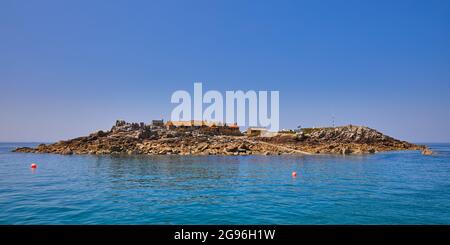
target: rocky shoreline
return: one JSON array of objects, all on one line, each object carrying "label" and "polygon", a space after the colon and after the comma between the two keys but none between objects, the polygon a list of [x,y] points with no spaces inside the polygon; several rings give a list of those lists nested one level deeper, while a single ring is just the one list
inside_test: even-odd
[{"label": "rocky shoreline", "polygon": [[187,130],[169,129],[162,126],[156,126],[134,123],[128,123],[124,121],[117,121],[110,131],[99,131],[84,137],[80,137],[51,144],[42,144],[34,148],[22,147],[12,151],[17,152],[35,153],[76,154],[127,154],[132,155],[136,154],[159,155],[248,155],[315,154],[368,154],[386,151],[409,150],[420,150],[423,154],[428,155],[432,153],[426,146],[414,144],[392,138],[368,127],[350,125],[339,127],[305,129],[299,132],[291,131],[277,134],[270,137],[248,136],[244,134],[232,135],[215,134],[200,130]]}]

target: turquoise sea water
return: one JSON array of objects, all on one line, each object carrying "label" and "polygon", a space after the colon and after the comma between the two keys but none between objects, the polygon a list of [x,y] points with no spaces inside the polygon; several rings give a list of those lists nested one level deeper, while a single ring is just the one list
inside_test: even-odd
[{"label": "turquoise sea water", "polygon": [[[434,156],[423,156],[417,151],[393,152],[362,156],[213,156],[191,157],[169,156],[112,156],[32,154],[10,152],[14,147],[36,145],[4,143],[0,145],[0,224],[450,224],[450,144],[429,144],[436,153]],[[29,168],[32,162],[38,163],[38,168],[34,171]],[[299,176],[292,178],[291,172],[296,170]]]}]

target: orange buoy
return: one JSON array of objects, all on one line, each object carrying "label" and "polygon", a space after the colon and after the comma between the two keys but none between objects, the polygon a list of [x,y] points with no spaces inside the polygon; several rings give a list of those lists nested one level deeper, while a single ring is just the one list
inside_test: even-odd
[{"label": "orange buoy", "polygon": [[294,170],[292,173],[292,177],[296,177],[297,175],[297,174]]},{"label": "orange buoy", "polygon": [[32,162],[31,167],[32,169],[36,169],[37,168],[37,164],[33,163]]}]

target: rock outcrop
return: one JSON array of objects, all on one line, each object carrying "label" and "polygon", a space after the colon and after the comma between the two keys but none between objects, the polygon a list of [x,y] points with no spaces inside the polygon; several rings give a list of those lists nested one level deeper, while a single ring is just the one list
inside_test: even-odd
[{"label": "rock outcrop", "polygon": [[304,129],[301,134],[282,135],[264,139],[269,142],[273,142],[279,144],[286,144],[301,150],[314,153],[327,153],[348,155],[349,154],[369,154],[383,151],[404,150],[423,150],[427,148],[424,146],[413,144],[405,141],[401,141],[385,135],[374,129],[362,126],[358,126],[348,125],[348,126],[324,128]]},{"label": "rock outcrop", "polygon": [[417,145],[395,139],[368,127],[354,126],[347,126],[330,128],[305,129],[300,133],[293,133],[279,134],[273,137],[257,137],[201,134],[201,131],[170,130],[163,127],[154,127],[140,123],[129,123],[120,120],[108,131],[98,131],[87,136],[46,145],[42,144],[34,148],[16,148],[15,152],[70,154],[137,154],[160,155],[247,155],[255,154],[270,155],[309,153],[314,154],[318,153],[333,154],[368,154],[382,151],[403,150],[427,150],[425,146]]},{"label": "rock outcrop", "polygon": [[422,150],[422,154],[425,155],[432,155],[433,153],[433,151],[427,148],[426,148]]}]

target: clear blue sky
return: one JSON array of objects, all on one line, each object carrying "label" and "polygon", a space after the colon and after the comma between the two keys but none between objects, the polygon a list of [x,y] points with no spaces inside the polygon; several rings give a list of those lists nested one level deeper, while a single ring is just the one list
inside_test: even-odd
[{"label": "clear blue sky", "polygon": [[282,128],[294,127],[300,124],[304,126],[329,126],[334,115],[336,124],[355,124],[366,125],[398,138],[415,142],[450,142],[450,1],[235,1],[35,1],[1,0],[0,6],[0,141],[52,141],[85,135],[97,129],[109,129],[116,119],[147,122],[162,115],[167,119],[174,105],[169,102],[173,91],[180,89],[192,91],[194,81],[203,82],[204,90],[280,90],[280,123]]}]

